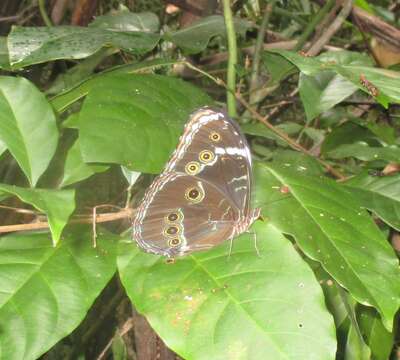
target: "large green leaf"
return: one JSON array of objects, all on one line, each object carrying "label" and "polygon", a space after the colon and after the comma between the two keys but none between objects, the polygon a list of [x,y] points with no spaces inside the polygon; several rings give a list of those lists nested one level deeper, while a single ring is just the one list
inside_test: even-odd
[{"label": "large green leaf", "polygon": [[228,243],[206,252],[202,252],[179,259],[173,264],[167,264],[163,258],[141,252],[131,242],[122,244],[118,261],[121,278],[126,291],[137,309],[144,314],[154,328],[170,348],[186,359],[306,359],[334,359],[336,347],[333,320],[325,307],[321,289],[312,272],[294,249],[291,243],[270,224],[259,222],[255,227],[261,256],[257,256],[251,235],[244,235],[234,240],[232,255],[228,256]]},{"label": "large green leaf", "polygon": [[60,26],[56,27],[14,27],[8,37],[8,46],[11,65],[16,68],[38,63],[59,59],[78,59],[85,58],[93,54],[102,48],[111,46],[122,49],[133,54],[142,54],[152,50],[157,44],[160,38],[158,34],[135,31],[117,31],[113,29],[109,30],[96,27],[85,27]]},{"label": "large green leaf", "polygon": [[[211,15],[213,16],[204,17],[195,22],[191,25],[185,28],[172,33],[166,34],[166,38],[180,47],[187,53],[196,53],[200,52],[206,48],[208,43],[213,36],[226,36],[226,29],[223,16],[219,15]],[[250,22],[240,19],[234,19],[234,24],[236,32],[243,35],[251,26]]]},{"label": "large green leaf", "polygon": [[75,190],[61,190],[39,189],[22,188],[5,184],[0,184],[0,195],[7,194],[18,196],[23,201],[33,206],[40,211],[47,215],[50,230],[52,234],[53,243],[57,244],[70,216],[75,208]]},{"label": "large green leaf", "polygon": [[[282,167],[261,165],[256,167],[257,200],[262,207],[264,215],[281,231],[294,237],[305,254],[311,258],[320,262],[324,268],[362,304],[373,306],[381,313],[385,327],[391,330],[394,316],[400,304],[400,286],[399,279],[400,271],[397,257],[381,232],[347,187],[341,186],[331,180],[307,175],[307,171],[294,168],[289,163]],[[283,186],[288,191],[281,191]]]},{"label": "large green leaf", "polygon": [[391,176],[377,177],[371,176],[365,173],[362,173],[348,180],[345,184],[351,187],[351,192],[365,208],[371,210],[384,221],[393,227],[400,231],[400,175],[396,174]]},{"label": "large green leaf", "polygon": [[99,235],[97,249],[93,249],[91,243],[91,232],[79,227],[69,231],[68,235],[55,247],[51,246],[48,233],[10,235],[0,238],[0,284],[1,288],[0,305],[0,360],[36,359],[69,333],[82,321],[93,302],[115,272],[115,242],[111,235]]},{"label": "large green leaf", "polygon": [[27,80],[23,78],[7,77],[0,77],[0,139],[7,147],[14,157],[25,174],[28,178],[31,185],[35,185],[39,178],[48,166],[56,150],[58,139],[58,133],[55,116],[51,107],[42,93],[32,84]]},{"label": "large green leaf", "polygon": [[183,126],[188,120],[189,114],[197,108],[211,103],[210,99],[206,94],[189,84],[177,79],[165,76],[125,74],[123,75],[113,75],[102,77],[91,89],[86,98],[79,116],[80,144],[82,155],[84,162],[117,163],[139,172],[159,173],[175,146],[183,130]]}]

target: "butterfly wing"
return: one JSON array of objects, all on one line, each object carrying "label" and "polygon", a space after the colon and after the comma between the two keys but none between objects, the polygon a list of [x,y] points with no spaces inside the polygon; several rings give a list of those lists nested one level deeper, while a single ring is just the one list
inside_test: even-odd
[{"label": "butterfly wing", "polygon": [[251,179],[251,157],[246,140],[235,123],[222,113],[205,107],[195,112],[186,126],[177,148],[162,173],[152,184],[137,209],[133,225],[133,235],[140,247],[149,252],[170,256],[181,255],[197,250],[210,248],[227,239],[231,238],[247,228],[256,217],[250,207]]},{"label": "butterfly wing", "polygon": [[133,236],[139,246],[146,251],[171,257],[186,254],[193,251],[208,249],[225,240],[232,237],[234,230],[234,224],[239,215],[236,206],[220,191],[207,181],[180,173],[171,172],[164,173],[155,180],[145,195],[144,199],[137,209],[133,225]]},{"label": "butterfly wing", "polygon": [[190,120],[186,125],[178,146],[165,168],[164,172],[178,172],[197,177],[200,179],[210,181],[234,203],[245,218],[250,210],[252,161],[249,149],[246,139],[241,133],[238,125],[223,113],[207,108],[203,108],[193,113]]}]

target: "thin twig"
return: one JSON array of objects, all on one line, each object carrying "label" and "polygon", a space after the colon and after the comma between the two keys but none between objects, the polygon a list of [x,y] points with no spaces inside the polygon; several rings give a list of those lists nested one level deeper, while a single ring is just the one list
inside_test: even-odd
[{"label": "thin twig", "polygon": [[4,205],[0,205],[0,208],[8,210],[11,210],[18,213],[33,215],[38,215],[38,213],[37,211],[21,208],[17,208]]},{"label": "thin twig", "polygon": [[[0,233],[6,233],[20,231],[27,231],[45,229],[49,228],[49,222],[35,222],[37,223],[6,225],[0,226]],[[120,211],[116,213],[111,213],[97,214],[95,219],[97,223],[111,222],[117,220],[129,218],[132,218],[135,210],[129,208],[125,208]],[[75,218],[75,217],[71,219],[70,223],[75,224],[92,224],[93,220],[92,214],[91,216]]]},{"label": "thin twig", "polygon": [[237,117],[236,106],[235,92],[236,86],[236,74],[237,54],[237,50],[236,37],[233,19],[232,12],[230,6],[230,0],[223,0],[223,11],[224,15],[228,46],[228,50],[229,58],[228,56],[227,75],[227,100],[228,112],[231,117]]}]

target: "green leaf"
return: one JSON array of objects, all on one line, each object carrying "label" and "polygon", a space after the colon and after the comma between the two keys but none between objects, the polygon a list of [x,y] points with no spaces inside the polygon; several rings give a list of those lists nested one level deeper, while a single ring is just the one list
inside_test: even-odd
[{"label": "green leaf", "polygon": [[130,170],[123,166],[121,166],[121,170],[130,187],[131,187],[134,185],[141,174],[141,173],[133,171]]},{"label": "green leaf", "polygon": [[384,221],[391,226],[400,232],[400,175],[396,174],[391,176],[375,177],[362,173],[348,180],[345,184],[350,187],[352,193],[365,208],[373,212]]},{"label": "green leaf", "polygon": [[52,234],[53,244],[56,245],[60,238],[62,232],[67,223],[68,220],[75,208],[75,190],[61,190],[39,189],[35,189],[23,188],[4,184],[0,184],[0,196],[3,193],[14,195],[20,198],[24,202],[33,206],[38,210],[46,214],[48,219],[50,230]]},{"label": "green leaf", "polygon": [[333,151],[341,145],[346,144],[352,144],[356,142],[363,141],[367,142],[376,141],[373,133],[367,129],[352,121],[349,121],[339,126],[334,127],[331,132],[327,134],[323,143],[321,147],[321,152],[326,155],[329,151]]},{"label": "green leaf", "polygon": [[389,359],[393,346],[394,339],[394,335],[386,330],[382,323],[381,319],[375,310],[371,308],[364,307],[360,307],[358,313],[358,320],[361,332],[367,341],[368,345],[372,352],[373,358],[375,360],[385,360]]},{"label": "green leaf", "polygon": [[200,107],[211,103],[210,99],[206,94],[189,84],[175,78],[155,75],[133,75],[113,75],[102,77],[91,89],[86,98],[79,116],[80,144],[82,156],[85,162],[114,163],[126,166],[131,170],[150,173],[159,173],[176,145],[191,112]]},{"label": "green leaf", "polygon": [[267,69],[268,73],[271,78],[272,83],[276,84],[283,80],[287,77],[297,72],[296,68],[291,62],[287,60],[283,57],[277,54],[268,51],[264,51],[261,55],[262,63],[265,67]]},{"label": "green leaf", "polygon": [[389,145],[393,145],[396,144],[396,129],[393,127],[387,124],[382,123],[378,123],[374,121],[368,121],[362,124],[368,129],[381,141]]},{"label": "green leaf", "polygon": [[[373,95],[376,100],[387,108],[388,103],[400,103],[400,72],[393,71],[379,68],[375,68],[365,61],[360,61],[360,55],[355,58],[349,57],[338,56],[333,53],[315,58],[310,58],[302,56],[297,53],[284,50],[274,50],[275,53],[279,53],[298,67],[300,71],[306,75],[316,75],[324,71],[330,70],[341,76],[369,95]],[[375,95],[371,90],[372,87],[377,90]]]},{"label": "green leaf", "polygon": [[121,11],[114,11],[102,16],[98,16],[93,22],[88,25],[91,27],[96,27],[106,29],[115,29],[121,31],[127,31],[131,32],[133,31],[154,32],[158,31],[160,25],[158,18],[155,14],[150,12],[133,13],[125,9]]},{"label": "green leaf", "polygon": [[59,74],[50,87],[46,91],[46,95],[58,94],[80,83],[84,80],[91,76],[96,67],[106,58],[115,53],[119,51],[112,48],[103,48],[98,51],[92,55],[83,60],[73,67],[69,68],[64,72]]},{"label": "green leaf", "polygon": [[285,164],[283,165],[295,168],[298,172],[305,172],[309,175],[320,176],[324,174],[325,170],[321,164],[314,158],[297,151],[282,149],[278,149],[274,152],[273,159],[273,163],[278,165],[281,164]]},{"label": "green leaf", "polygon": [[[300,171],[290,166],[267,166],[259,164],[256,168],[257,203],[262,207],[264,216],[282,232],[293,236],[304,253],[312,259],[320,262],[324,268],[340,284],[347,289],[358,302],[375,307],[381,313],[386,329],[392,329],[393,318],[400,304],[399,264],[393,250],[370,217],[348,188],[337,184],[331,180],[318,177],[307,176],[307,171]],[[287,187],[289,191],[281,192],[283,186]]]},{"label": "green leaf", "polygon": [[98,247],[94,249],[91,245],[91,232],[80,226],[71,231],[56,247],[52,247],[47,233],[14,234],[0,238],[0,285],[2,289],[0,299],[0,358],[9,360],[20,359],[36,359],[79,325],[96,298],[115,272],[115,237],[108,235],[100,235],[98,239]]},{"label": "green leaf", "polygon": [[308,76],[300,73],[299,87],[300,95],[308,121],[312,120],[317,116],[333,107],[355,92],[358,88],[354,84],[341,76],[329,71],[325,71],[313,76]]},{"label": "green leaf", "polygon": [[348,334],[345,355],[345,360],[371,360],[371,350],[360,337],[356,330],[354,326],[350,326]]},{"label": "green leaf", "polygon": [[344,65],[350,64],[365,65],[371,65],[370,59],[362,54],[345,51],[340,51],[336,52],[326,52],[316,58],[320,63],[315,63],[315,69],[312,70],[310,75],[305,74],[309,71],[308,59],[297,54],[291,59],[296,59],[294,63],[301,68],[306,70],[300,74],[299,84],[300,96],[301,97],[308,121],[312,120],[317,116],[333,107],[354,93],[359,88],[350,81],[333,71],[323,71],[322,64],[332,64],[332,63]]},{"label": "green leaf", "polygon": [[112,46],[124,50],[133,54],[143,54],[153,49],[157,44],[160,38],[158,34],[134,31],[122,31],[108,30],[95,27],[57,26],[59,27],[13,27],[11,32],[8,37],[8,42],[10,61],[11,65],[15,68],[23,67],[29,65],[59,59],[80,59],[85,58],[95,53],[103,47],[108,47]]},{"label": "green leaf", "polygon": [[[287,143],[281,139],[278,135],[273,132],[260,122],[255,123],[247,123],[242,125],[241,127],[244,133],[250,135],[263,137],[272,140],[276,141],[280,145],[287,145]],[[303,127],[297,123],[291,122],[284,122],[286,123],[276,125],[276,128],[284,132],[288,135],[293,135],[299,133]]]},{"label": "green leaf", "polygon": [[181,356],[188,359],[288,359],[294,357],[298,359],[334,359],[336,348],[333,319],[325,307],[322,292],[312,272],[294,249],[291,243],[270,224],[260,222],[255,225],[261,256],[257,256],[251,236],[243,235],[234,241],[232,254],[228,257],[228,243],[206,252],[201,252],[179,259],[173,264],[167,264],[163,258],[141,252],[133,243],[121,244],[118,260],[121,279],[128,294],[138,311],[144,314],[150,323],[167,345]]},{"label": "green leaf", "polygon": [[110,166],[92,164],[88,164],[83,161],[82,157],[78,138],[69,150],[66,158],[63,177],[61,182],[60,187],[64,187],[83,180],[88,178],[96,173],[103,172],[107,170]]},{"label": "green leaf", "polygon": [[[198,53],[204,50],[207,46],[211,38],[215,36],[226,36],[226,30],[223,16],[219,15],[211,15],[213,16],[204,17],[195,22],[191,25],[183,29],[165,35],[166,39],[171,41],[184,50],[188,54]],[[243,35],[251,26],[250,22],[237,18],[234,21],[236,33]]]},{"label": "green leaf", "polygon": [[8,148],[29,180],[30,184],[34,186],[49,164],[56,150],[58,139],[58,133],[55,116],[51,107],[42,93],[32,84],[27,80],[23,78],[8,77],[4,76],[0,78],[0,139]]},{"label": "green leaf", "polygon": [[334,159],[339,159],[351,157],[364,161],[368,161],[383,160],[389,162],[397,162],[400,158],[400,150],[397,146],[375,147],[370,146],[362,141],[358,143],[341,145],[334,149],[326,153],[326,157],[327,156]]}]

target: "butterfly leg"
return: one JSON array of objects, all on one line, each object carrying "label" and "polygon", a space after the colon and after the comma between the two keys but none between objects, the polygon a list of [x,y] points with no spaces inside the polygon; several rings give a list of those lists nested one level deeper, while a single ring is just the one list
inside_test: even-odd
[{"label": "butterfly leg", "polygon": [[257,255],[257,256],[261,258],[262,257],[259,250],[257,243],[257,236],[256,232],[249,232],[251,231],[247,232],[253,236],[254,245]]},{"label": "butterfly leg", "polygon": [[232,252],[233,244],[233,237],[232,237],[229,239],[230,243],[228,257],[229,260]]}]

